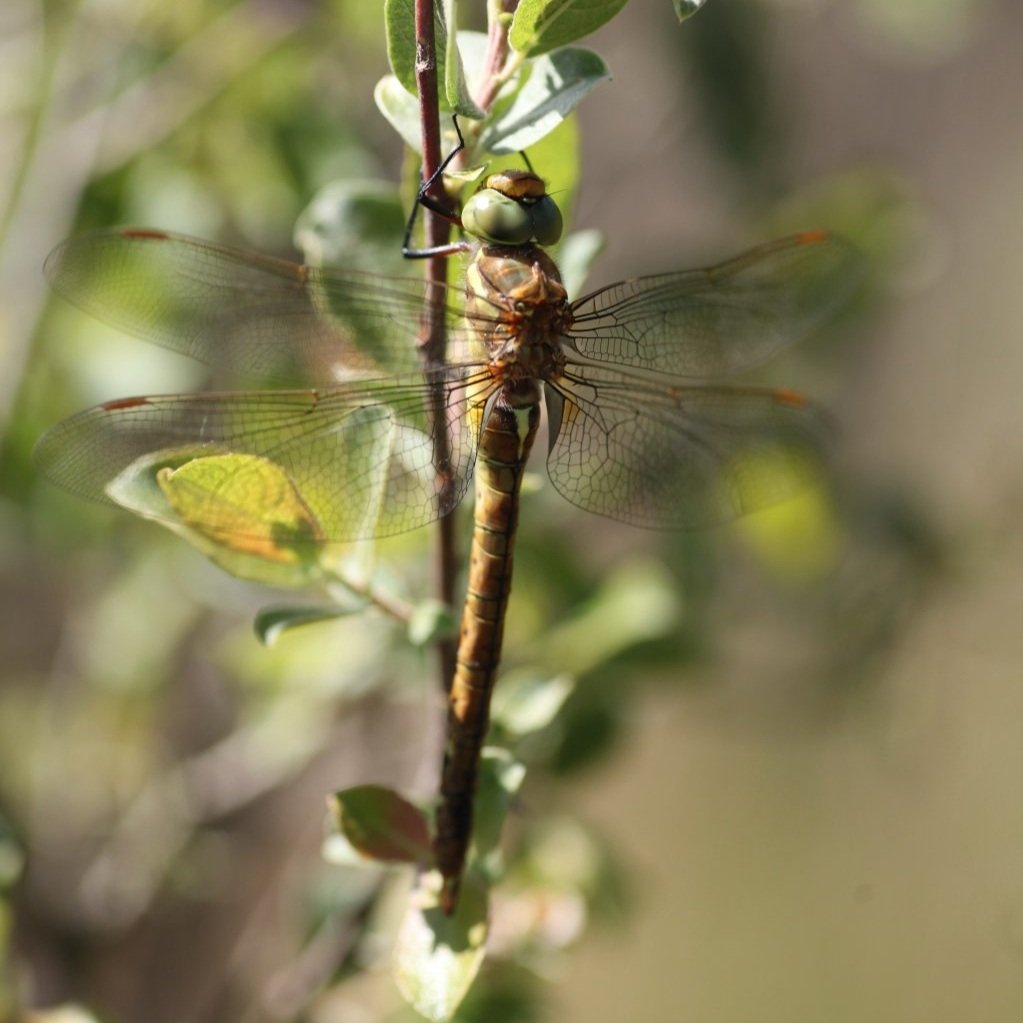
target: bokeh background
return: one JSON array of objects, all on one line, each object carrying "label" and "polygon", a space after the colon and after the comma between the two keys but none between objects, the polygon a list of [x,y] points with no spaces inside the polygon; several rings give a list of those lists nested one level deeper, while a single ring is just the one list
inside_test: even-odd
[{"label": "bokeh background", "polygon": [[[806,389],[833,411],[840,434],[830,486],[784,509],[707,533],[668,537],[628,530],[578,514],[542,484],[527,498],[508,639],[510,675],[570,678],[576,686],[564,710],[529,748],[530,774],[508,840],[519,880],[505,897],[495,951],[464,1019],[763,1021],[1013,1021],[1023,1018],[1023,401],[1021,49],[1023,6],[1013,0],[717,0],[680,28],[667,4],[636,1],[591,40],[615,75],[582,105],[584,170],[574,224],[607,234],[590,282],[710,262],[787,229],[829,224],[849,235],[870,259],[865,294],[834,328],[766,370],[764,379]],[[440,722],[434,663],[385,619],[369,614],[289,635],[268,651],[250,630],[255,610],[281,599],[224,576],[158,527],[72,501],[35,477],[30,448],[44,427],[85,405],[124,394],[181,389],[198,381],[192,369],[49,301],[39,269],[49,248],[75,230],[126,222],[166,227],[288,255],[295,220],[318,191],[338,179],[400,180],[403,155],[370,95],[386,64],[379,5],[366,3],[6,2],[0,12],[0,697],[0,1017],[65,1004],[116,1021],[405,1019],[385,970],[391,896],[375,898],[379,879],[321,859],[325,793],[374,780],[428,799],[435,781]],[[428,537],[409,537],[388,548],[381,567],[410,595],[428,593]]]}]

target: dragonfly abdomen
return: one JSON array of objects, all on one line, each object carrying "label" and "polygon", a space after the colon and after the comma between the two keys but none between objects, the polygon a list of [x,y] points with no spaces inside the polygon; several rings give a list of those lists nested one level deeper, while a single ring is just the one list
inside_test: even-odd
[{"label": "dragonfly abdomen", "polygon": [[539,421],[539,404],[516,408],[499,399],[484,427],[477,462],[474,526],[465,605],[450,697],[448,735],[441,781],[435,844],[436,862],[444,880],[441,907],[450,914],[457,900],[460,880],[472,834],[473,807],[480,754],[489,723],[489,707],[501,651],[505,613],[511,588],[513,543],[518,517],[521,481]]}]

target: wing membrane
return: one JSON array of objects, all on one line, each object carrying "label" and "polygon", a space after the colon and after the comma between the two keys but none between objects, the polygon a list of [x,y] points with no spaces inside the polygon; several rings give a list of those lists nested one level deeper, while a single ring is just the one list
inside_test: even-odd
[{"label": "wing membrane", "polygon": [[594,292],[573,304],[575,320],[569,344],[587,360],[684,377],[725,376],[760,363],[823,323],[853,290],[859,277],[857,260],[850,246],[824,232],[809,232],[760,246],[715,267],[625,280]]},{"label": "wing membrane", "polygon": [[[224,371],[230,380],[273,382],[291,386],[336,383],[350,378],[409,373],[420,368],[415,343],[428,304],[424,280],[305,266],[162,231],[126,229],[81,236],[62,243],[49,257],[44,271],[54,288],[68,300],[111,325]],[[469,361],[473,338],[456,311],[461,305],[456,291],[449,288],[440,309],[448,329],[453,363]]]},{"label": "wing membrane", "polygon": [[[469,373],[449,371],[445,378],[444,414],[451,440],[448,461],[439,477],[430,423],[434,386],[420,374],[401,380],[373,381],[326,391],[217,392],[124,399],[92,408],[57,424],[40,440],[35,457],[45,475],[64,489],[90,499],[109,502],[108,486],[137,460],[157,452],[188,452],[191,457],[220,454],[255,455],[268,459],[286,473],[302,499],[316,515],[326,541],[343,541],[391,535],[421,526],[449,512],[463,496],[471,474],[477,446],[479,416],[471,414],[489,381]],[[233,502],[245,496],[227,480]],[[211,494],[210,522],[220,516]]]},{"label": "wing membrane", "polygon": [[805,488],[819,471],[824,431],[821,414],[792,393],[754,388],[706,386],[661,387],[602,366],[572,366],[547,394],[553,437],[547,463],[552,484],[568,501],[585,510],[634,525],[660,529],[689,528],[721,522],[784,500]]},{"label": "wing membrane", "polygon": [[[471,320],[454,288],[431,307],[423,280],[307,267],[167,233],[129,229],[72,239],[53,251],[46,272],[59,293],[105,321],[237,377],[285,383],[287,390],[225,391],[113,401],[68,419],[43,436],[36,455],[44,472],[65,489],[96,500],[110,500],[109,485],[141,460],[167,452],[194,459],[217,454],[244,456],[217,462],[231,501],[247,502],[242,466],[256,483],[276,479],[243,459],[250,454],[274,463],[297,495],[289,508],[310,508],[309,534],[326,542],[385,536],[420,526],[451,510],[464,494],[474,464],[484,403],[502,379],[487,370],[479,339],[504,311],[481,304]],[[643,526],[677,529],[720,521],[786,498],[805,485],[820,449],[820,416],[793,394],[743,387],[673,385],[663,379],[726,374],[758,363],[819,325],[853,289],[857,263],[849,247],[820,231],[772,242],[713,268],[627,280],[595,292],[573,304],[574,326],[564,345],[569,366],[546,389],[553,436],[547,464],[555,489],[584,510]],[[425,311],[441,314],[449,335],[449,364],[423,370],[414,344]],[[190,513],[210,522],[244,521],[216,505],[219,475],[201,473],[187,500]],[[450,440],[449,463],[438,467],[430,414],[438,400]],[[294,383],[326,385],[299,390]]]}]

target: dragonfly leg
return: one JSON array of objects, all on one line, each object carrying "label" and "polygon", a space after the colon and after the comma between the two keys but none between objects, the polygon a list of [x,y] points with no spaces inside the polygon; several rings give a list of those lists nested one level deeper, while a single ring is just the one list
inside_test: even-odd
[{"label": "dragonfly leg", "polygon": [[452,121],[458,139],[457,143],[431,175],[427,181],[421,184],[417,197],[417,202],[436,212],[443,214],[444,210],[433,205],[436,201],[432,199],[429,194],[433,186],[457,155],[465,149],[465,142],[458,123],[457,115],[453,114]]},{"label": "dragonfly leg", "polygon": [[435,213],[457,227],[461,227],[461,218],[445,203],[431,196],[430,191],[453,160],[466,146],[457,119],[457,115],[451,116],[458,139],[457,144],[428,179],[421,184],[406,224],[402,242],[402,254],[405,258],[416,259],[450,255],[468,250],[472,247],[466,242],[458,242],[418,249],[411,246],[411,237],[418,211],[421,206]]}]

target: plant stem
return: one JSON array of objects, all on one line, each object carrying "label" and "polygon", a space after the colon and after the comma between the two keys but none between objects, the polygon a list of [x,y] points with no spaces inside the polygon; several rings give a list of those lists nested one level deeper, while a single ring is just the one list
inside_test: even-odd
[{"label": "plant stem", "polygon": [[[416,61],[415,72],[419,100],[422,147],[422,180],[428,180],[440,165],[441,155],[434,11],[434,0],[415,0]],[[446,337],[443,313],[447,273],[446,257],[431,257],[426,262],[425,276],[428,286],[428,310],[419,342],[420,352],[426,366],[442,365],[445,357]],[[454,607],[457,564],[454,527],[455,517],[449,514],[439,518],[437,525],[435,584],[438,598],[450,607]],[[439,481],[450,479],[450,444],[445,413],[446,399],[443,383],[439,379],[433,387],[434,462]],[[447,221],[428,209],[423,209],[424,243],[426,247],[444,245],[449,239],[450,227]],[[454,641],[449,639],[438,643],[439,664],[442,691],[447,692],[454,674],[455,656]]]},{"label": "plant stem", "polygon": [[340,573],[331,573],[332,580],[340,587],[354,595],[365,600],[390,617],[407,626],[411,619],[415,609],[413,605],[395,596],[389,595],[374,587],[368,582],[362,583]]},{"label": "plant stem", "polygon": [[480,83],[480,91],[474,98],[478,106],[484,110],[489,110],[504,80],[501,74],[508,56],[508,31],[511,17],[518,5],[518,0],[489,0],[488,9],[488,46],[484,64],[484,70]]}]

